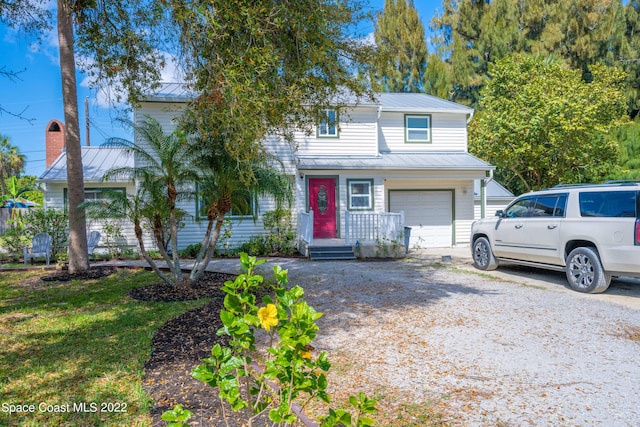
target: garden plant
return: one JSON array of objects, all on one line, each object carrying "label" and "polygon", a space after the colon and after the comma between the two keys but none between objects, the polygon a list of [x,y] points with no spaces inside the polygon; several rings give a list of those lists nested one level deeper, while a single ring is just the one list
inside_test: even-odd
[{"label": "garden plant", "polygon": [[[204,359],[204,363],[193,370],[193,377],[218,389],[222,414],[226,411],[223,400],[241,417],[243,425],[254,426],[260,416],[266,416],[275,426],[294,425],[299,421],[298,416],[308,403],[316,399],[329,404],[327,373],[331,366],[325,351],[314,356],[311,344],[319,330],[316,321],[323,315],[304,302],[304,289],[297,285],[287,289],[289,272],[276,265],[273,270],[275,297],[263,295],[261,305],[257,303],[256,291],[265,286],[264,277],[254,273],[255,267],[266,262],[241,252],[240,263],[245,272],[232,281],[227,281],[222,289],[226,294],[220,317],[224,326],[218,331],[218,335],[226,335],[230,338],[228,348],[216,343],[211,352],[211,357]],[[323,427],[340,425],[349,426],[371,426],[375,422],[368,415],[376,412],[375,401],[361,393],[350,397],[349,402],[353,407],[353,413],[342,409],[329,409],[329,414],[318,419]],[[191,413],[177,404],[174,409],[163,413],[163,419],[172,427],[182,426]],[[256,341],[259,329],[267,333],[266,356],[260,360],[261,368],[255,360],[258,355]]]}]

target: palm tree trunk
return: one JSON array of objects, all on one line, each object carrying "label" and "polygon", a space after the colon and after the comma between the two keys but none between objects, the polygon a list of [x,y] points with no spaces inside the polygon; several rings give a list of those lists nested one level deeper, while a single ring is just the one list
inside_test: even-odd
[{"label": "palm tree trunk", "polygon": [[214,250],[220,235],[221,230],[224,223],[224,214],[220,214],[217,218],[215,226],[213,233],[208,241],[206,254],[203,260],[198,266],[194,265],[190,277],[191,281],[195,282],[203,273],[205,271],[213,256]]},{"label": "palm tree trunk", "polygon": [[64,0],[58,0],[57,20],[58,28],[59,48],[65,123],[65,141],[67,160],[68,207],[69,219],[69,271],[73,273],[88,270],[89,264],[87,248],[86,225],[84,211],[78,207],[84,200],[84,187],[78,112],[76,74],[74,52],[74,42],[72,18],[72,11],[68,2]]}]

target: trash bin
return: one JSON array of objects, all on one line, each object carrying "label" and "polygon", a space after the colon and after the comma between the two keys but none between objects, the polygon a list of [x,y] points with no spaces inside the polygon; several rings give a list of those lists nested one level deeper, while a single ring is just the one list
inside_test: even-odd
[{"label": "trash bin", "polygon": [[404,238],[405,250],[405,254],[409,253],[408,252],[411,231],[411,227],[406,227],[405,225],[404,230]]}]

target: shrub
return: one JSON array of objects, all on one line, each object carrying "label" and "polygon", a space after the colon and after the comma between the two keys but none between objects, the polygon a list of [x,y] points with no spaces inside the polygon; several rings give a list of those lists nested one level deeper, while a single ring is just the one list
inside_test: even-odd
[{"label": "shrub", "polygon": [[[193,370],[193,377],[217,389],[220,399],[225,401],[245,419],[244,425],[252,425],[252,420],[260,414],[267,413],[274,425],[290,425],[296,423],[297,419],[292,407],[295,402],[303,406],[316,398],[329,404],[326,373],[331,368],[326,351],[314,356],[310,344],[315,339],[318,328],[316,321],[322,316],[304,301],[304,291],[299,285],[286,290],[288,282],[288,271],[275,266],[273,270],[275,281],[275,298],[264,296],[260,308],[257,303],[256,291],[264,287],[264,277],[253,273],[255,268],[266,261],[240,253],[240,263],[246,273],[239,275],[235,281],[227,281],[222,289],[225,293],[224,308],[220,314],[223,325],[217,335],[229,335],[229,347],[223,347],[216,343],[211,352],[211,357],[204,359],[204,363]],[[360,427],[373,425],[374,420],[364,415],[375,413],[375,401],[360,393],[357,397],[353,396],[348,401],[356,409],[354,414],[347,411],[330,409],[328,415],[320,419],[323,427],[330,427],[339,425]],[[267,357],[264,370],[256,368],[251,357],[256,350],[256,331],[259,327],[264,329],[270,338],[266,351]],[[176,405],[173,411],[166,411],[162,418],[179,426],[191,415]],[[278,383],[278,388],[271,387],[270,383]]]},{"label": "shrub", "polygon": [[24,233],[30,241],[37,233],[44,232],[48,233],[52,238],[52,249],[53,253],[61,252],[66,250],[67,241],[69,233],[68,223],[69,223],[67,214],[61,210],[49,208],[51,209],[30,209],[27,213],[23,215],[22,220],[25,226]]},{"label": "shrub", "polygon": [[180,256],[180,257],[187,258],[196,258],[203,244],[199,243],[195,243],[195,244],[188,245],[188,246],[179,252]]},{"label": "shrub", "polygon": [[239,252],[245,252],[254,256],[271,256],[275,255],[288,256],[292,255],[297,252],[296,241],[296,237],[291,220],[291,212],[283,209],[277,209],[263,214],[263,223],[265,228],[269,230],[268,234],[254,236],[242,244],[239,248]]}]

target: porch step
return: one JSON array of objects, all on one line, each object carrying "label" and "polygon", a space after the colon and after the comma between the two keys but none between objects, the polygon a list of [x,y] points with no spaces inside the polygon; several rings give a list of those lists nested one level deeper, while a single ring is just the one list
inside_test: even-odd
[{"label": "porch step", "polygon": [[309,246],[309,256],[311,260],[350,260],[357,259],[351,247],[345,245],[343,246]]}]

